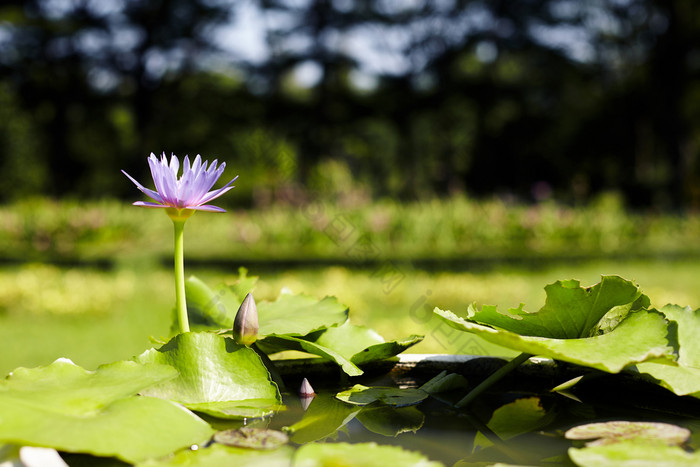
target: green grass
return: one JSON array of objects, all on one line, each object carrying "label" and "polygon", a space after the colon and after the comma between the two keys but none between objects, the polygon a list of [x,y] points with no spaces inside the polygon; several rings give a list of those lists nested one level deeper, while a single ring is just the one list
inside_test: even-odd
[{"label": "green grass", "polygon": [[[601,274],[616,274],[637,281],[656,307],[670,303],[700,308],[700,290],[696,286],[700,271],[700,262],[692,261],[633,260],[619,261],[574,262],[525,267],[491,264],[478,270],[429,272],[399,265],[392,278],[401,278],[393,288],[388,288],[386,278],[373,269],[360,270],[341,267],[324,267],[265,272],[249,271],[249,275],[262,275],[255,293],[257,300],[273,299],[284,286],[295,293],[304,292],[315,296],[334,295],[350,307],[351,321],[375,328],[386,338],[401,337],[412,333],[425,334],[427,339],[410,351],[418,353],[484,353],[505,355],[509,353],[443,325],[430,316],[433,306],[460,312],[471,302],[495,304],[506,308],[524,302],[529,310],[537,310],[544,302],[543,286],[559,279],[579,279],[584,286],[597,282]],[[161,340],[169,335],[174,299],[172,271],[155,268],[124,268],[112,271],[28,264],[0,268],[0,341],[3,349],[0,353],[0,373],[4,374],[18,366],[34,366],[47,364],[59,357],[67,357],[88,368],[134,355],[151,346],[150,335]],[[211,284],[234,280],[235,272],[189,268],[188,273],[194,273]]]}]

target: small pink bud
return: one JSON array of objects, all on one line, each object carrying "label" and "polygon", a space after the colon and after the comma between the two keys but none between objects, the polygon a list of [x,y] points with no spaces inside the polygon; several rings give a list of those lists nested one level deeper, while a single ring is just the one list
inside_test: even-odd
[{"label": "small pink bud", "polygon": [[303,410],[306,411],[315,397],[316,394],[313,389],[308,380],[304,377],[299,391],[300,401]]},{"label": "small pink bud", "polygon": [[303,397],[308,397],[313,396],[316,394],[315,393],[307,378],[304,378],[301,385],[299,392],[300,396]]}]

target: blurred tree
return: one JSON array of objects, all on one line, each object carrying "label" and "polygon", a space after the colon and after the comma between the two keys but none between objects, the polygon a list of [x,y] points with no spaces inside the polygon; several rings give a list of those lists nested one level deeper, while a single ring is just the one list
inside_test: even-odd
[{"label": "blurred tree", "polygon": [[14,200],[34,195],[41,191],[47,180],[48,172],[39,156],[42,151],[42,136],[35,126],[29,115],[19,105],[16,98],[8,89],[7,85],[0,85],[0,154],[4,155],[0,160],[0,174],[2,174],[2,183],[0,183],[0,199],[9,199]]},{"label": "blurred tree", "polygon": [[[81,190],[98,194],[108,176],[90,180],[102,169],[130,168],[133,174],[143,172],[142,157],[167,145],[161,134],[155,134],[153,130],[164,112],[185,112],[175,100],[157,109],[156,91],[161,82],[193,73],[199,73],[206,64],[206,58],[217,50],[207,36],[213,26],[230,20],[231,7],[224,2],[185,0],[164,0],[113,2],[101,2],[89,0],[69,0],[62,2],[47,0],[9,0],[0,7],[0,23],[4,40],[0,41],[0,80],[11,85],[23,107],[33,114],[45,137],[52,184],[50,192],[59,195]],[[115,190],[107,186],[107,193]]]},{"label": "blurred tree", "polygon": [[700,206],[700,191],[696,188],[700,183],[700,171],[698,165],[698,155],[700,148],[696,143],[693,148],[691,137],[693,124],[697,133],[699,121],[689,122],[687,112],[691,109],[700,106],[697,96],[691,96],[691,83],[700,81],[700,4],[691,0],[670,0],[664,1],[654,0],[650,26],[657,37],[647,62],[649,80],[647,90],[651,99],[650,117],[655,128],[662,146],[661,152],[669,159],[672,172],[663,187],[670,196],[673,206],[681,206],[690,198],[690,203],[696,207]]},{"label": "blurred tree", "polygon": [[[537,201],[553,194],[577,202],[603,190],[621,189],[636,206],[677,206],[700,202],[699,132],[700,120],[700,6],[691,0],[597,0],[589,3],[570,0],[471,0],[394,2],[385,0],[161,0],[110,2],[91,0],[7,0],[0,9],[0,99],[16,110],[17,121],[0,128],[1,167],[17,171],[19,156],[6,153],[37,154],[30,160],[49,164],[49,176],[33,178],[34,187],[51,180],[53,194],[121,194],[132,188],[113,174],[121,167],[144,176],[143,157],[153,150],[220,155],[253,174],[242,178],[236,196],[275,199],[274,187],[304,183],[330,167],[348,169],[359,186],[371,186],[374,196],[400,196],[406,199],[463,192],[479,195],[503,193]],[[256,27],[265,42],[258,53],[235,54],[253,45],[223,43],[217,31],[234,24],[233,20],[252,8],[258,20]],[[10,144],[8,135],[16,131],[23,136]]]}]

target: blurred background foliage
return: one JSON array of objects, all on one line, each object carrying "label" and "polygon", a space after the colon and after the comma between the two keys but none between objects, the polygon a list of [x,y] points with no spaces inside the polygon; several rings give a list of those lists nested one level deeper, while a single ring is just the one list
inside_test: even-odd
[{"label": "blurred background foliage", "polygon": [[[493,261],[557,261],[608,258],[690,258],[700,256],[700,216],[659,213],[632,213],[625,209],[619,195],[611,194],[601,195],[587,205],[573,208],[551,201],[530,205],[506,202],[498,198],[481,201],[458,196],[443,200],[433,199],[408,203],[389,199],[359,204],[354,200],[347,201],[348,191],[338,197],[292,207],[283,203],[256,209],[234,209],[223,215],[199,213],[187,225],[187,263],[236,268],[241,265],[251,268],[273,264],[283,267],[294,267],[306,264],[335,264],[353,267],[409,264],[432,268],[468,267]],[[161,211],[136,208],[127,203],[114,200],[92,201],[54,201],[42,198],[31,198],[0,207],[0,258],[14,262],[39,261],[67,264],[84,264],[107,268],[133,265],[170,266],[172,259],[172,224]]]},{"label": "blurred background foliage", "polygon": [[228,163],[224,180],[240,174],[236,189],[216,201],[231,212],[223,215],[198,214],[187,224],[186,268],[211,284],[234,279],[241,264],[261,278],[255,298],[273,300],[283,288],[318,296],[335,295],[350,308],[354,322],[375,328],[389,339],[420,332],[427,338],[413,351],[492,354],[508,352],[431,320],[433,306],[462,312],[470,302],[538,309],[544,302],[544,284],[573,277],[590,286],[603,274],[618,274],[638,282],[657,307],[670,302],[699,307],[700,242],[700,3],[693,0],[128,0],[6,0],[0,3],[0,286],[0,375],[19,365],[40,365],[64,355],[87,367],[133,355],[152,345],[146,337],[168,338],[173,300],[171,223],[165,216],[129,205],[141,196],[120,169],[151,186],[145,158],[152,152],[198,155]]},{"label": "blurred background foliage", "polygon": [[81,197],[132,197],[133,187],[117,173],[120,168],[143,180],[147,175],[144,159],[151,151],[219,157],[230,165],[230,174],[244,175],[227,202],[233,206],[260,205],[356,187],[360,197],[414,200],[460,193],[478,197],[496,194],[531,201],[554,197],[566,203],[584,203],[603,191],[618,190],[627,206],[679,210],[700,204],[698,155],[700,151],[700,4],[691,0],[540,0],[416,0],[401,2],[382,0],[161,0],[110,2],[91,0],[7,0],[0,7],[0,200],[8,201],[35,194]]}]

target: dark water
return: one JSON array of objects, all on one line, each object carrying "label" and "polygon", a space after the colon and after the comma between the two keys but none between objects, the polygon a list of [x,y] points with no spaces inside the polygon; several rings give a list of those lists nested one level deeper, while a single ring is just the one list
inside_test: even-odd
[{"label": "dark water", "polygon": [[[364,411],[349,415],[341,427],[329,426],[327,436],[304,439],[305,442],[322,441],[359,443],[374,442],[383,445],[395,445],[411,451],[419,451],[430,459],[451,466],[459,461],[470,462],[498,462],[528,465],[572,465],[568,459],[567,450],[582,443],[564,439],[564,432],[572,427],[588,423],[617,420],[634,421],[663,421],[695,430],[697,426],[697,419],[691,416],[633,407],[605,404],[578,402],[559,395],[548,395],[541,397],[529,394],[508,393],[493,397],[487,397],[476,402],[476,408],[457,410],[442,402],[430,399],[411,409],[424,416],[418,428],[409,422],[404,432],[398,421],[402,419],[401,412],[408,408],[385,409],[386,424],[396,431],[380,433],[376,425],[371,425],[362,415]],[[541,425],[534,430],[523,433],[498,433],[490,430],[487,424],[492,413],[501,406],[519,399],[537,397],[545,413]],[[295,396],[288,395],[285,399],[290,409],[264,422],[253,422],[275,429],[285,429],[303,418],[304,414]],[[333,394],[321,393],[318,398],[330,398]],[[290,436],[294,445],[295,437],[300,431]],[[391,419],[392,410],[395,416]]]},{"label": "dark water", "polygon": [[[522,375],[514,375],[478,398],[468,408],[458,409],[453,406],[464,394],[464,390],[435,395],[414,406],[404,407],[391,407],[377,403],[360,407],[341,402],[335,398],[336,390],[322,389],[304,412],[299,396],[285,393],[284,400],[288,408],[270,419],[251,423],[275,429],[288,430],[293,444],[329,441],[357,443],[372,442],[421,452],[430,459],[452,466],[459,462],[498,462],[525,465],[573,465],[566,454],[569,448],[582,446],[583,442],[566,440],[564,434],[569,428],[583,424],[617,420],[667,422],[690,429],[694,434],[686,448],[694,448],[696,432],[700,434],[700,400],[689,397],[679,397],[658,386],[629,377],[601,375],[574,387],[568,395],[546,391],[549,381]],[[491,422],[495,413],[506,406],[511,407],[523,402],[527,407],[536,408],[537,416],[533,418],[531,410],[509,412],[505,425]],[[306,423],[303,427],[290,431],[301,419]]]}]

